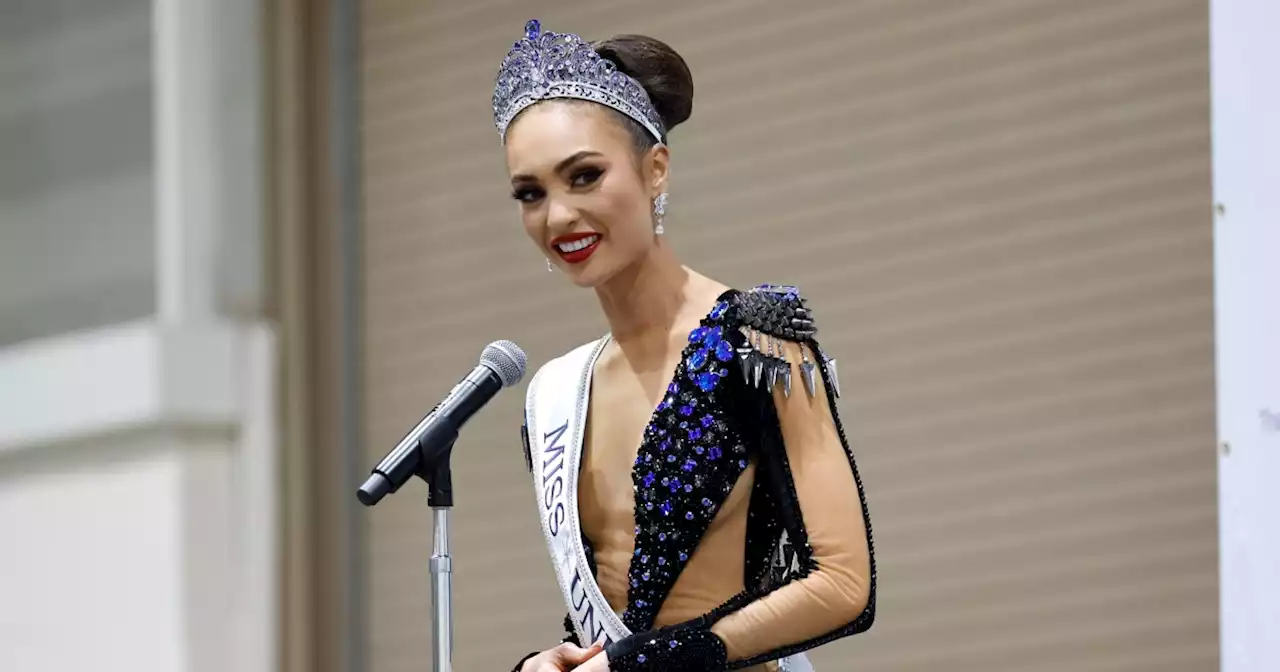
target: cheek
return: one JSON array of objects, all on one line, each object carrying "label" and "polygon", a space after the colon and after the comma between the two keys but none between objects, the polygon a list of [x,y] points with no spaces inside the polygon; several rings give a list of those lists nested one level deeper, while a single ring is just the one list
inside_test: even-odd
[{"label": "cheek", "polygon": [[596,206],[614,234],[627,236],[645,228],[645,219],[644,198],[628,180],[623,179],[603,184],[601,189],[596,192],[598,198]]},{"label": "cheek", "polygon": [[520,214],[522,225],[527,236],[541,247],[546,235],[546,222],[545,211],[539,207],[532,207],[525,205],[521,205],[520,210]]}]

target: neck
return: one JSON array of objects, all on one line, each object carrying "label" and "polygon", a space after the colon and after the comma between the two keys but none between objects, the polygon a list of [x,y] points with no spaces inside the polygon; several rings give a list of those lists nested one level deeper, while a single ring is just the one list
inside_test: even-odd
[{"label": "neck", "polygon": [[665,339],[686,306],[688,289],[693,274],[679,262],[670,248],[660,240],[645,257],[618,273],[606,283],[597,288],[597,294],[614,340],[623,343],[655,337]]}]

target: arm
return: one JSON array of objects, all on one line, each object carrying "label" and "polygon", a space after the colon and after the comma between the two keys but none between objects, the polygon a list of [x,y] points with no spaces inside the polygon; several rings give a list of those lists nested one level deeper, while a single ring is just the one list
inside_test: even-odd
[{"label": "arm", "polygon": [[[762,596],[745,594],[698,620],[626,639],[607,648],[610,670],[618,671],[734,669],[776,659],[870,627],[874,592],[870,541],[860,489],[827,387],[826,371],[817,382],[814,395],[809,397],[799,380],[789,397],[776,387],[771,400],[782,439],[770,465],[783,491],[778,496],[794,507],[787,533],[797,546],[801,561],[800,577]],[[807,344],[779,340],[789,362],[800,363],[802,351],[809,362],[822,362],[811,339]]]},{"label": "arm", "polygon": [[[825,385],[818,384],[813,398],[803,393],[786,396],[776,388],[773,397],[783,441],[790,480],[794,485],[795,497],[811,553],[800,569],[803,576],[725,616],[710,629],[725,643],[729,661],[752,660],[773,652],[788,652],[851,625],[867,608],[870,596],[871,569],[869,544],[862,503],[845,447],[837,428]],[[800,362],[802,346],[809,361],[821,361],[813,350],[792,342],[782,344],[790,362]]]}]

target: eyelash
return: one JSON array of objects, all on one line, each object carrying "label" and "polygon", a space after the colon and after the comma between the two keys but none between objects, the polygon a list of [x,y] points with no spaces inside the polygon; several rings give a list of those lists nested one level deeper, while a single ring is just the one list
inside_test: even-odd
[{"label": "eyelash", "polygon": [[[600,178],[604,171],[598,168],[584,168],[575,172],[570,179],[570,185],[576,188],[594,185]],[[512,195],[513,199],[526,203],[533,203],[542,198],[545,192],[541,189],[533,187],[517,189]],[[580,183],[579,179],[584,177],[590,178]]]}]

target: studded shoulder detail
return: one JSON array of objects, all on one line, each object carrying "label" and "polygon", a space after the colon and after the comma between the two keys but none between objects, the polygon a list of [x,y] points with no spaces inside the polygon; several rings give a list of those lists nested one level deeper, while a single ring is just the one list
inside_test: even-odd
[{"label": "studded shoulder detail", "polygon": [[[797,367],[806,391],[810,397],[815,396],[819,381],[815,374],[819,362],[825,368],[835,394],[840,396],[836,361],[825,357],[817,347],[815,339],[817,328],[806,300],[795,286],[764,284],[736,295],[735,306],[740,327],[747,341],[736,349],[740,370],[748,383],[757,388],[763,387],[771,392],[779,386],[787,397],[791,395],[793,370]],[[781,340],[801,344],[799,362],[790,362]],[[810,360],[809,350],[814,353]]]}]

